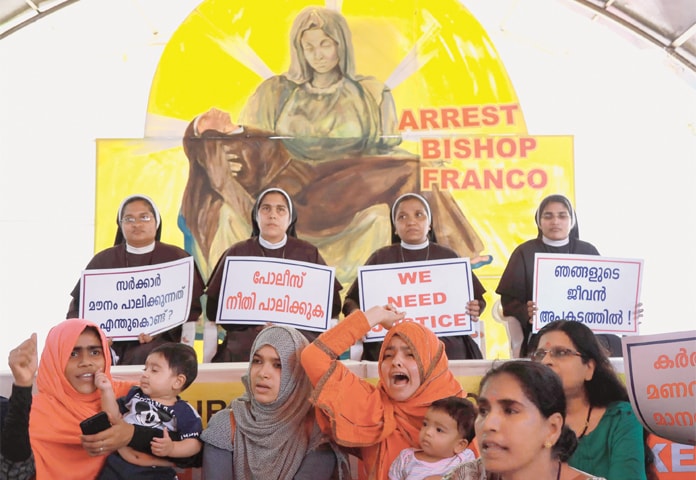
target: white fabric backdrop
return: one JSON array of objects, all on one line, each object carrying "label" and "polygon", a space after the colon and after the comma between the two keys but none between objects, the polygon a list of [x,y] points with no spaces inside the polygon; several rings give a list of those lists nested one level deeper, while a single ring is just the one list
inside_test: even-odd
[{"label": "white fabric backdrop", "polygon": [[[463,0],[465,4],[483,24],[504,61],[521,102],[530,133],[541,135],[575,135],[576,205],[581,216],[582,236],[597,246],[603,255],[645,259],[643,333],[654,333],[693,329],[696,305],[689,297],[696,289],[696,259],[692,249],[696,241],[694,178],[696,173],[696,77],[678,73],[682,68],[658,49],[589,19],[582,11],[567,7],[574,3],[562,0]],[[149,86],[164,44],[176,28],[199,0],[82,0],[0,41],[0,299],[1,309],[0,359],[6,358],[10,348],[36,330],[42,345],[49,326],[65,317],[71,289],[94,249],[95,138],[142,138]]]}]

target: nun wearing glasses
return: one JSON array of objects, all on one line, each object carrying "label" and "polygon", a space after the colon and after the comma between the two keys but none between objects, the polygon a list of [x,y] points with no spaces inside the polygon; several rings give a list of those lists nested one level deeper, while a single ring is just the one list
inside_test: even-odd
[{"label": "nun wearing glasses", "polygon": [[[160,241],[162,226],[161,215],[152,199],[145,195],[137,194],[126,197],[121,203],[117,215],[117,228],[114,245],[97,253],[86,266],[85,270],[136,267],[166,263],[191,256],[188,252],[174,245],[167,244]],[[156,335],[141,334],[138,340],[113,342],[112,346],[115,362],[121,365],[142,365],[152,349],[166,342],[182,342],[182,326],[178,326]],[[194,262],[194,271],[192,287],[192,299],[187,323],[197,321],[202,312],[201,299],[204,289],[204,281]],[[80,294],[81,286],[79,280],[71,293],[72,298],[66,318],[75,318],[79,317]],[[193,337],[185,342],[193,344]]]}]

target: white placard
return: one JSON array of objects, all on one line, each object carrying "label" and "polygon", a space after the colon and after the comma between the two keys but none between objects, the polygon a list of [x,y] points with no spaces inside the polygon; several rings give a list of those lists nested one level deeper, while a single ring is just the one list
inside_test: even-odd
[{"label": "white placard", "polygon": [[[426,326],[440,336],[453,336],[473,333],[473,327],[469,316],[466,312],[467,304],[473,297],[473,292],[470,262],[468,258],[447,259],[364,266],[359,268],[358,277],[361,309],[364,311],[376,305],[392,304],[398,309],[406,312],[405,321],[416,321]],[[367,342],[383,340],[387,332],[379,325],[371,330],[363,340]]]},{"label": "white placard", "polygon": [[225,261],[216,323],[242,324],[247,325],[272,323],[292,326],[300,329],[320,332],[327,330],[330,324],[333,301],[335,269],[324,265],[285,259],[258,257],[228,256]]},{"label": "white placard", "polygon": [[696,330],[644,336],[626,337],[622,339],[627,389],[634,411],[645,427],[656,435],[678,443],[696,445]]},{"label": "white placard", "polygon": [[533,323],[533,332],[537,332],[545,325],[553,321],[562,319],[582,322],[596,333],[614,333],[624,335],[638,334],[638,323],[634,317],[636,306],[640,302],[641,279],[643,264],[643,259],[633,259],[613,258],[590,255],[583,255],[536,253],[533,292],[533,298],[537,306],[537,311]]},{"label": "white placard", "polygon": [[116,341],[135,340],[142,333],[153,335],[173,328],[185,322],[190,314],[194,268],[193,257],[187,257],[173,261],[154,265],[109,269],[83,270],[81,277],[81,283],[79,313],[81,317],[97,323],[107,336]]}]

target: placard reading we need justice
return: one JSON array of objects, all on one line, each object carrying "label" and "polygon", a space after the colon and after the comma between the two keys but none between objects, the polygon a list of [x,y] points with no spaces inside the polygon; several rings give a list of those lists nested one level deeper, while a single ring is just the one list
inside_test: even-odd
[{"label": "placard reading we need justice", "polygon": [[[474,332],[470,317],[466,312],[467,303],[473,298],[473,291],[470,262],[468,258],[454,258],[437,260],[365,266],[359,268],[357,277],[360,291],[360,304],[362,311],[377,305],[389,304],[406,313],[405,321],[419,322],[441,336],[465,335]],[[379,325],[373,328],[364,339],[365,342],[382,341],[386,334],[385,329]]]}]

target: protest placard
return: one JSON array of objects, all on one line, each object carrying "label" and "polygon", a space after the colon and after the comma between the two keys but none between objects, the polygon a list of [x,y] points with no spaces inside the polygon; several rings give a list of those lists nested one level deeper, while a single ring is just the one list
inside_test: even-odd
[{"label": "protest placard", "polygon": [[[467,304],[473,297],[473,291],[470,262],[468,258],[447,259],[364,266],[359,269],[358,276],[361,309],[366,310],[373,306],[390,304],[406,313],[405,321],[416,321],[428,327],[440,336],[453,336],[473,333],[470,316],[466,312]],[[381,341],[387,333],[379,324],[369,332],[364,341]]]},{"label": "protest placard", "polygon": [[539,331],[545,324],[562,319],[583,322],[596,333],[613,333],[625,335],[638,333],[638,322],[635,316],[636,307],[640,300],[640,296],[643,261],[639,259],[612,258],[590,255],[536,253],[533,292],[533,298],[538,310],[533,320],[533,332]]},{"label": "protest placard", "polygon": [[643,336],[627,337],[622,338],[627,389],[634,411],[645,427],[658,436],[682,444],[696,445],[696,330]]},{"label": "protest placard", "polygon": [[117,341],[136,340],[141,333],[152,335],[171,329],[185,322],[189,317],[192,298],[191,286],[193,281],[194,270],[193,257],[187,257],[173,261],[148,266],[105,269],[83,270],[81,278],[79,313],[81,317],[97,323],[111,339]]},{"label": "protest placard", "polygon": [[242,324],[246,325],[253,324],[262,325],[267,323],[282,324],[305,330],[318,331],[326,331],[330,325],[334,288],[335,268],[323,265],[286,259],[236,256],[230,256],[225,259],[220,299],[219,298],[217,323]]}]

